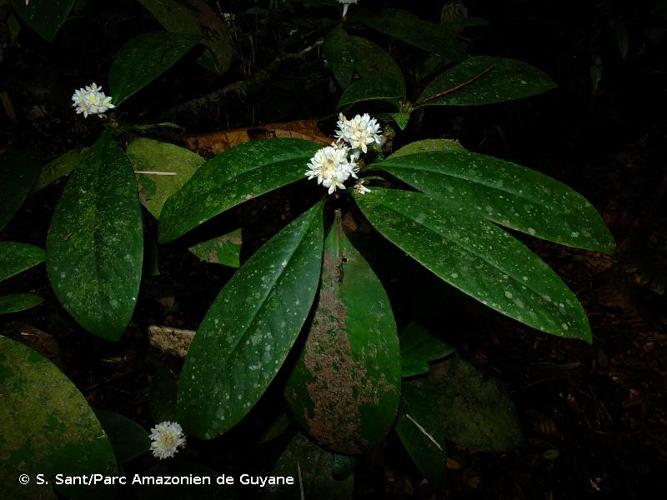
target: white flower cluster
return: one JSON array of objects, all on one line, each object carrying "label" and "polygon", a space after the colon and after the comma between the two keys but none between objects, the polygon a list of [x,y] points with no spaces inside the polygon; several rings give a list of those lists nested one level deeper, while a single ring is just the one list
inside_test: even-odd
[{"label": "white flower cluster", "polygon": [[343,11],[342,16],[345,17],[347,13],[350,4],[357,4],[358,0],[338,0],[339,4],[343,4]]},{"label": "white flower cluster", "polygon": [[[308,168],[305,175],[308,179],[317,179],[317,183],[328,189],[328,193],[332,194],[338,189],[346,189],[345,182],[351,177],[357,180],[359,168],[358,162],[361,152],[367,153],[369,144],[382,144],[382,138],[379,124],[376,119],[372,118],[367,114],[356,116],[348,121],[342,113],[339,116],[338,128],[335,134],[337,141],[328,146],[317,151],[308,164]],[[364,186],[361,180],[355,187],[358,193],[364,194],[370,190]]]},{"label": "white flower cluster", "polygon": [[86,119],[90,115],[103,115],[106,111],[115,107],[111,102],[112,97],[105,95],[102,91],[102,87],[98,87],[95,82],[90,85],[76,90],[72,97],[73,105],[77,114],[83,114]]},{"label": "white flower cluster", "polygon": [[166,421],[158,424],[152,428],[150,434],[151,444],[150,448],[153,455],[161,460],[172,457],[176,454],[179,449],[184,446],[186,441],[182,428],[178,423]]}]

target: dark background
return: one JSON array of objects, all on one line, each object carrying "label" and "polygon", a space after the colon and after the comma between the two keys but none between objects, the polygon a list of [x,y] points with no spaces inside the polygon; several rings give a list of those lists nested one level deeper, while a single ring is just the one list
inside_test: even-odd
[{"label": "dark background", "polygon": [[[430,109],[396,139],[396,145],[423,137],[455,137],[471,150],[511,159],[546,173],[576,188],[600,210],[618,242],[617,254],[605,256],[531,240],[526,242],[559,273],[580,298],[589,315],[594,335],[593,346],[547,336],[486,310],[438,284],[429,274],[414,267],[384,277],[401,321],[417,314],[458,343],[462,355],[506,384],[517,406],[526,441],[519,450],[501,455],[469,454],[453,448],[448,495],[452,498],[608,498],[641,499],[662,497],[667,486],[667,234],[666,49],[667,1],[468,0],[468,15],[487,19],[491,25],[464,32],[469,53],[505,56],[527,61],[548,72],[560,88],[531,100],[466,110]],[[316,16],[330,11],[298,7],[277,11],[270,26],[241,15],[250,2],[222,2],[239,15],[239,32],[254,34],[252,49],[244,36],[238,37],[237,59],[226,76],[214,76],[196,65],[192,54],[127,103],[122,118],[143,124],[171,118],[192,133],[317,117],[325,134],[332,131],[339,93],[317,54],[285,64],[259,92],[219,103],[203,113],[168,113],[174,106],[238,80],[246,79],[281,53],[300,49],[327,25]],[[93,81],[104,83],[112,56],[131,36],[160,27],[135,1],[83,1],[51,45],[25,28],[0,67],[0,89],[10,95],[14,117],[0,111],[0,145],[27,146],[46,161],[72,148],[90,144],[102,128],[98,121],[75,116],[69,107],[72,90]],[[28,323],[55,336],[49,348],[94,406],[118,411],[149,425],[146,382],[154,367],[140,325],[156,323],[194,329],[231,271],[200,263],[174,245],[160,249],[162,275],[146,280],[132,330],[120,344],[109,344],[85,335],[58,307],[42,270],[31,271],[21,285],[39,289],[48,299],[42,308],[19,315],[0,327],[10,334]],[[357,484],[358,497],[430,496],[398,447],[391,443],[385,455],[362,462]],[[281,199],[264,199],[247,207],[237,216],[244,221],[244,239],[252,250],[284,223],[284,216],[299,210],[298,190]],[[35,197],[5,231],[6,237],[43,245],[49,218],[61,189],[58,185]],[[398,6],[437,23],[443,2],[360,0],[365,7]],[[391,41],[392,53],[406,71],[408,80],[426,55],[416,49]],[[361,33],[387,46],[388,38],[365,30]],[[252,451],[243,451],[232,460],[257,460]],[[178,142],[181,136],[162,132],[166,139]],[[201,456],[210,458],[212,451],[202,445]]]}]

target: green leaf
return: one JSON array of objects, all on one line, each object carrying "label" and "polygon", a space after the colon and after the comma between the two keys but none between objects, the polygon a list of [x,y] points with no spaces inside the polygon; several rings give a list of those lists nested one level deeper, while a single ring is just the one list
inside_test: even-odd
[{"label": "green leaf", "polygon": [[167,200],[161,213],[160,228],[160,241],[164,243],[176,239],[211,218],[246,201],[304,178],[308,162],[321,145],[308,141],[293,139],[273,139],[246,143],[222,153],[206,162],[178,192]]},{"label": "green leaf", "polygon": [[402,396],[408,412],[434,434],[439,433],[455,444],[472,452],[500,452],[514,449],[519,445],[522,438],[514,406],[506,391],[498,381],[483,374],[472,365],[462,360],[456,355],[434,366],[431,375],[403,381]]},{"label": "green leaf", "polygon": [[63,177],[67,175],[79,165],[83,160],[84,155],[88,148],[84,148],[81,150],[70,150],[43,166],[41,173],[33,189],[33,193],[39,191]]},{"label": "green leaf", "polygon": [[195,336],[183,368],[178,401],[184,427],[198,437],[212,438],[232,428],[248,413],[265,391],[279,370],[301,329],[311,308],[318,285],[322,255],[323,234],[322,203],[312,208],[281,231],[255,253],[234,275],[222,290],[207,313]]},{"label": "green leaf", "polygon": [[405,83],[403,74],[400,68],[393,58],[383,49],[377,44],[365,38],[354,36],[349,37],[353,47],[355,64],[357,71],[361,78],[381,78],[395,82],[399,85],[402,90],[402,95],[405,95]]},{"label": "green leaf", "polygon": [[13,242],[0,242],[0,281],[4,280],[21,273],[45,261],[45,254],[44,250],[35,246],[23,243]]},{"label": "green leaf", "polygon": [[118,463],[125,463],[150,450],[150,439],[148,434],[144,428],[130,419],[120,414],[114,412],[98,410],[96,415],[109,439],[112,445]]},{"label": "green leaf", "polygon": [[[59,369],[39,354],[19,343],[0,336],[0,393],[4,402],[0,407],[0,471],[4,498],[19,499],[54,498],[50,486],[37,486],[34,480],[37,473],[45,474],[50,484],[54,485],[53,474],[77,475],[94,473],[109,474],[116,472],[116,465],[112,447],[99,422],[83,396]],[[30,485],[22,486],[16,479],[21,474],[29,474],[33,480]],[[69,493],[74,493],[73,489],[65,489]]]},{"label": "green leaf", "polygon": [[411,114],[408,112],[399,112],[395,113],[390,113],[391,117],[401,130],[405,130],[408,124]]},{"label": "green leaf", "polygon": [[568,246],[604,252],[612,252],[615,246],[613,238],[601,217],[595,209],[586,199],[564,184],[541,173],[494,157],[452,149],[444,152],[429,152],[397,157],[395,153],[389,160],[372,165],[384,170],[412,186],[442,201],[453,209],[465,211],[527,234]]},{"label": "green leaf", "polygon": [[447,139],[424,139],[407,144],[391,154],[389,158],[393,159],[399,157],[420,153],[450,151],[465,151],[465,149],[457,140]]},{"label": "green leaf", "polygon": [[186,149],[172,144],[145,138],[138,138],[128,144],[127,153],[135,171],[149,173],[137,174],[141,202],[154,217],[158,220],[165,201],[185,184],[205,161],[201,156]]},{"label": "green leaf", "polygon": [[427,86],[416,103],[416,107],[436,105],[461,106],[471,106],[491,104],[524,98],[543,93],[557,87],[547,74],[527,63],[510,59],[487,56],[475,56],[464,61],[443,73]]},{"label": "green leaf", "polygon": [[368,9],[359,9],[353,18],[373,29],[430,53],[434,53],[439,55],[449,62],[457,61],[466,56],[462,46],[458,41],[457,30],[450,26],[427,22],[404,10],[396,9],[384,9],[378,14]]},{"label": "green leaf", "polygon": [[136,302],[141,276],[143,252],[143,234],[142,219],[133,170],[127,157],[106,131],[87,154],[83,163],[72,173],[53,216],[47,239],[47,270],[54,292],[64,307],[80,325],[92,333],[109,340],[119,340],[131,318]]},{"label": "green leaf", "polygon": [[399,104],[404,97],[404,90],[398,82],[380,77],[378,78],[364,78],[356,81],[346,88],[341,97],[338,103],[338,107],[341,108],[360,102],[376,100],[388,101],[398,110]]},{"label": "green leaf", "polygon": [[400,395],[400,360],[398,339],[390,303],[383,286],[366,261],[346,237],[338,215],[326,240],[318,300],[305,345],[287,383],[285,395],[293,416],[318,443],[337,453],[358,454],[378,446],[389,432],[395,419]]},{"label": "green leaf", "polygon": [[140,35],[128,42],[120,51],[114,59],[110,72],[109,79],[113,104],[117,106],[125,100],[152,82],[177,62],[202,39],[199,35],[184,34],[165,32],[152,32]]},{"label": "green leaf", "polygon": [[446,440],[445,431],[442,425],[438,411],[431,399],[415,397],[415,391],[413,387],[404,383],[402,390],[406,392],[402,397],[402,407],[395,427],[397,435],[414,463],[435,490],[441,488],[444,482],[447,462]]},{"label": "green leaf", "polygon": [[345,88],[350,85],[354,73],[355,65],[355,59],[354,46],[350,36],[340,27],[335,27],[325,38],[322,48],[324,57],[328,65],[341,87]]},{"label": "green leaf", "polygon": [[203,2],[192,2],[188,4],[184,4],[175,0],[138,0],[142,5],[150,12],[167,31],[175,33],[194,34],[201,35],[207,48],[197,62],[210,71],[222,74],[228,70],[233,58],[233,40],[224,19]]},{"label": "green leaf", "polygon": [[267,486],[263,498],[272,499],[307,499],[316,498],[320,500],[347,500],[353,498],[353,476],[348,474],[343,479],[338,479],[338,467],[340,456],[329,453],[320,448],[301,434],[296,434],[282,453],[271,472],[271,476],[290,476],[294,478],[295,486]]},{"label": "green leaf", "polygon": [[31,0],[28,4],[23,0],[10,0],[13,6],[21,19],[44,39],[50,42],[54,39],[57,33],[67,18],[76,0]]},{"label": "green leaf", "polygon": [[4,296],[0,296],[0,314],[9,314],[23,311],[36,306],[42,303],[43,299],[36,295],[28,293],[18,293]]},{"label": "green leaf", "polygon": [[30,192],[41,170],[41,165],[25,153],[17,151],[10,151],[0,157],[0,190],[2,196],[0,196],[0,231],[4,228],[9,221],[21,206]]},{"label": "green leaf", "polygon": [[412,323],[400,334],[401,368],[402,377],[409,377],[428,373],[430,369],[429,363],[443,358],[455,352],[457,349],[436,336],[418,323]]},{"label": "green leaf", "polygon": [[189,248],[192,253],[203,261],[214,263],[236,268],[240,267],[240,256],[242,240],[241,228],[201,243]]},{"label": "green leaf", "polygon": [[491,308],[535,328],[551,334],[591,341],[591,334],[587,318],[576,297],[549,267],[520,242],[493,224],[470,214],[467,205],[454,210],[437,200],[420,193],[374,188],[371,193],[355,196],[358,204],[372,225],[389,240],[443,280]]}]

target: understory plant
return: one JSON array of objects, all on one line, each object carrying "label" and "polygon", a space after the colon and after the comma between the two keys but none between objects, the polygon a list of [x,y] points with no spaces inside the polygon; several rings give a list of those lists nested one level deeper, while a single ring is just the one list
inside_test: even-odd
[{"label": "understory plant", "polygon": [[[530,97],[556,87],[547,75],[526,63],[504,58],[468,55],[460,46],[461,18],[446,24],[427,23],[404,11],[358,12],[345,1],[346,22],[331,21],[320,42],[323,54],[340,87],[340,114],[329,144],[290,138],[250,141],[207,159],[178,146],[140,136],[144,128],[120,120],[123,104],[192,50],[202,50],[198,63],[217,72],[229,66],[228,51],[205,30],[170,28],[169,16],[143,2],[167,30],[143,34],[127,43],[115,57],[109,72],[109,95],[96,82],[80,87],[71,98],[74,111],[87,119],[101,118],[106,128],[92,146],[65,154],[42,169],[21,152],[2,156],[0,230],[30,193],[68,175],[67,183],[51,218],[45,250],[17,242],[0,242],[0,281],[45,261],[49,282],[60,304],[85,331],[112,342],[122,338],[133,316],[142,283],[145,244],[167,244],[183,237],[210,220],[256,198],[299,182],[318,200],[288,222],[244,262],[225,252],[232,237],[225,233],[213,243],[219,262],[238,268],[209,307],[186,354],[171,412],[149,435],[137,424],[109,411],[94,413],[80,393],[54,365],[16,341],[0,337],[0,391],[11,399],[0,411],[0,424],[13,435],[0,439],[0,445],[14,453],[2,472],[113,472],[122,463],[151,449],[156,458],[167,459],[186,446],[185,436],[210,440],[232,431],[245,419],[276,380],[300,433],[292,440],[276,465],[276,471],[305,467],[304,456],[328,474],[338,459],[350,467],[341,480],[347,488],[355,457],[380,447],[393,432],[423,476],[435,487],[442,486],[448,440],[470,449],[501,451],[518,445],[518,427],[509,399],[497,383],[486,380],[443,339],[414,322],[399,333],[384,282],[369,263],[378,243],[396,247],[439,279],[487,307],[544,333],[591,343],[592,333],[581,303],[559,276],[514,234],[520,233],[570,247],[599,252],[613,252],[614,242],[600,215],[586,199],[559,181],[516,163],[470,151],[452,139],[420,139],[392,152],[386,145],[386,130],[392,120],[405,129],[413,112],[432,106],[478,106]],[[392,57],[376,43],[347,31],[365,26],[431,53],[429,81],[418,95],[406,87],[404,75]],[[53,38],[75,2],[15,1],[17,14],[47,40]],[[12,313],[36,304],[41,300],[28,294],[0,297],[0,313]],[[159,226],[159,242],[145,242],[142,205]],[[36,452],[35,441],[53,450],[28,465],[19,458]],[[390,106],[382,119],[369,115],[370,101]],[[117,435],[134,436],[119,452]],[[369,245],[367,234],[380,235]]]}]

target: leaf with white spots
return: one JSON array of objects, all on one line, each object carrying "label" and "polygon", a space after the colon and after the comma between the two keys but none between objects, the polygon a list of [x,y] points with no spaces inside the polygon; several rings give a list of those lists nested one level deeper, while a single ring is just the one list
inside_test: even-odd
[{"label": "leaf with white spots", "polygon": [[10,0],[13,6],[23,21],[44,39],[49,42],[53,41],[57,33],[66,20],[72,8],[75,4],[77,0],[32,0],[28,2],[25,0]]},{"label": "leaf with white spots", "polygon": [[[55,483],[53,475],[59,473],[70,475],[98,473],[103,474],[113,474],[118,469],[111,444],[94,413],[83,396],[61,371],[45,358],[22,344],[0,336],[0,392],[2,399],[0,411],[0,479],[3,485],[3,498],[20,499],[55,498],[50,486]],[[44,474],[49,486],[39,486],[34,483],[23,487],[16,479],[21,474],[29,474],[33,479],[37,473]],[[88,488],[80,488],[79,493],[86,491],[91,498],[95,492]],[[68,488],[63,492],[68,494],[77,493],[77,489]]]},{"label": "leaf with white spots", "polygon": [[493,224],[470,214],[466,207],[453,208],[438,200],[416,192],[375,188],[370,194],[355,196],[357,203],[372,225],[385,237],[443,280],[491,308],[528,325],[551,334],[591,341],[591,332],[586,315],[576,297],[548,266],[520,242]]},{"label": "leaf with white spots", "polygon": [[417,101],[418,107],[436,105],[463,106],[486,105],[529,97],[548,91],[557,87],[547,74],[527,63],[515,60],[488,56],[477,56],[469,58],[438,76],[426,88]]},{"label": "leaf with white spots", "polygon": [[280,369],[297,337],[312,306],[320,276],[323,244],[323,205],[319,203],[282,230],[256,252],[234,275],[222,290],[207,313],[195,336],[184,365],[179,388],[178,401],[181,422],[190,433],[203,438],[212,438],[227,431],[238,423],[257,402]]},{"label": "leaf with white spots", "polygon": [[141,278],[143,255],[143,233],[142,218],[134,172],[126,155],[114,141],[109,133],[105,132],[85,156],[84,160],[71,175],[52,219],[47,239],[47,272],[54,291],[61,303],[80,325],[93,334],[109,340],[118,340],[123,334],[132,316],[136,302]]},{"label": "leaf with white spots", "polygon": [[38,247],[28,244],[16,242],[0,242],[0,282],[23,272],[45,261],[45,254],[44,250]]},{"label": "leaf with white spots", "polygon": [[326,240],[318,299],[306,342],[286,385],[285,395],[294,417],[312,438],[327,448],[338,453],[358,454],[378,446],[390,431],[396,416],[400,392],[401,369],[398,339],[390,303],[382,284],[367,262],[344,233],[339,215]]},{"label": "leaf with white spots", "polygon": [[334,75],[339,84],[342,88],[346,88],[351,83],[355,67],[355,57],[353,41],[346,31],[340,27],[336,27],[324,38],[324,42],[322,48],[323,54],[328,66]]},{"label": "leaf with white spots", "polygon": [[224,152],[209,160],[200,168],[181,189],[167,200],[162,209],[160,216],[160,242],[172,241],[217,215],[244,202],[276,189],[305,178],[304,174],[307,168],[307,163],[321,145],[308,141],[296,139],[273,139],[246,143]]},{"label": "leaf with white spots", "polygon": [[462,150],[451,149],[447,151],[422,152],[408,155],[394,155],[388,160],[372,165],[389,173],[432,197],[437,198],[454,210],[461,210],[527,234],[568,246],[604,252],[612,252],[616,243],[598,212],[585,198],[564,184],[541,173],[501,159]]}]

